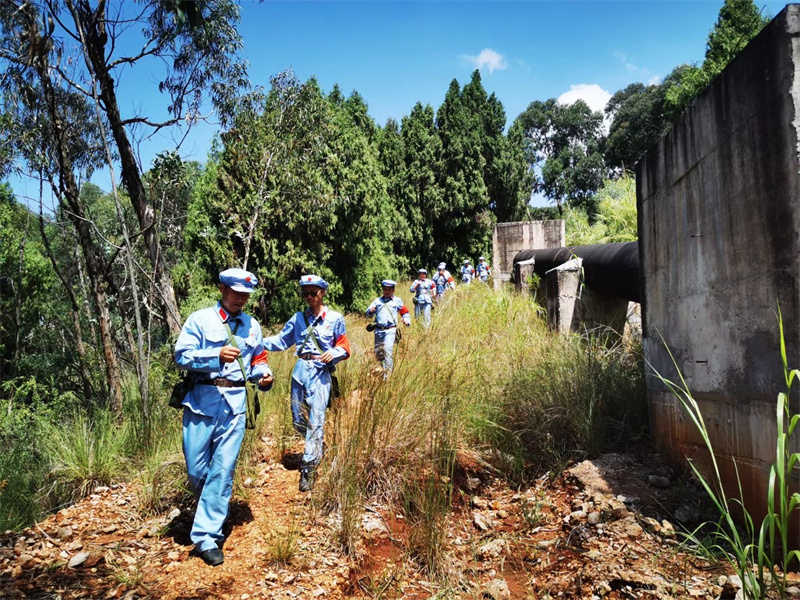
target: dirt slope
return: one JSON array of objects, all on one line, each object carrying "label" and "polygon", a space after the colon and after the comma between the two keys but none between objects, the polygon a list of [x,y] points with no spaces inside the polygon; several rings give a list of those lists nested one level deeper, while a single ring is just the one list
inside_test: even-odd
[{"label": "dirt slope", "polygon": [[[645,466],[628,456],[610,455],[574,466],[552,482],[543,480],[533,488],[516,492],[492,477],[465,454],[459,456],[458,469],[463,489],[456,494],[456,509],[447,522],[448,584],[430,582],[406,551],[407,524],[400,511],[384,506],[365,507],[359,556],[342,555],[336,543],[336,515],[322,515],[297,488],[297,475],[289,456],[281,461],[265,458],[232,506],[224,565],[213,569],[191,554],[189,538],[190,512],[174,510],[153,520],[144,520],[137,509],[137,489],[133,483],[97,489],[89,498],[54,515],[31,529],[0,535],[0,598],[219,598],[241,600],[252,598],[427,598],[437,595],[449,598],[734,598],[728,567],[704,561],[679,550],[673,525],[663,519],[664,508],[677,498],[683,512],[701,511],[685,500],[691,497],[667,469]],[[296,540],[295,552],[285,551],[286,540]],[[287,565],[276,564],[275,557],[290,557]]]}]

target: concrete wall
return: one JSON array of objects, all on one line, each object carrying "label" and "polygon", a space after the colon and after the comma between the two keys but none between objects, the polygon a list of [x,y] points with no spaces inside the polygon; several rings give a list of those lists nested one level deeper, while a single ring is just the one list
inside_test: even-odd
[{"label": "concrete wall", "polygon": [[[671,132],[637,164],[637,189],[644,306],[643,331],[646,360],[673,381],[678,376],[664,344],[669,348],[703,412],[729,484],[736,479],[731,457],[736,459],[747,502],[756,511],[764,504],[768,465],[774,460],[776,395],[784,389],[776,308],[782,309],[790,367],[800,366],[798,323],[800,308],[800,201],[798,144],[800,123],[800,5],[789,5],[753,40],[684,114]],[[677,458],[688,455],[704,460],[702,443],[675,397],[654,378],[648,376],[648,393],[653,431],[659,444]]]},{"label": "concrete wall", "polygon": [[493,277],[496,287],[509,280],[513,270],[513,259],[519,251],[529,249],[556,248],[565,245],[565,232],[563,220],[552,220],[548,221],[537,221],[502,223],[495,224],[493,231]]}]

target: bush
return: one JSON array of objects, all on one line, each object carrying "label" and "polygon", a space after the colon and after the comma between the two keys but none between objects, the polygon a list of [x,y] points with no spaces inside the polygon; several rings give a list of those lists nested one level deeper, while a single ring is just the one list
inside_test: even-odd
[{"label": "bush", "polygon": [[125,439],[124,426],[118,425],[109,412],[97,410],[92,420],[83,412],[77,412],[61,426],[50,425],[46,439],[45,448],[50,466],[42,493],[42,497],[47,508],[55,508],[65,504],[73,503],[87,496],[96,486],[109,484],[123,474],[125,461],[122,454],[123,443]]}]

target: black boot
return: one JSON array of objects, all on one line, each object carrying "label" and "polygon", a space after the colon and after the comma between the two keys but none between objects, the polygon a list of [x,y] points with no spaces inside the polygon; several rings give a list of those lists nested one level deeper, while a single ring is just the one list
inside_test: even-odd
[{"label": "black boot", "polygon": [[297,488],[302,492],[309,492],[314,485],[314,471],[316,471],[317,467],[316,463],[303,461],[300,465],[300,484]]},{"label": "black boot", "polygon": [[300,468],[299,491],[302,492],[307,492],[312,489],[314,482],[314,475],[315,465],[312,463],[302,462]]}]

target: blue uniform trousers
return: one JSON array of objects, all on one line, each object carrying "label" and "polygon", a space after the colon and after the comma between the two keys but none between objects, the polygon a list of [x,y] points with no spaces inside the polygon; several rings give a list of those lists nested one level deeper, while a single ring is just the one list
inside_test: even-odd
[{"label": "blue uniform trousers", "polygon": [[374,350],[376,357],[382,363],[385,377],[393,368],[393,348],[395,343],[396,333],[396,327],[383,330],[376,329],[374,335]]},{"label": "blue uniform trousers", "polygon": [[312,360],[308,361],[302,359],[297,361],[292,374],[291,391],[291,407],[294,427],[297,432],[305,436],[305,447],[302,460],[306,463],[315,465],[319,463],[322,456],[325,418],[331,391],[331,376],[328,370],[321,362]]},{"label": "blue uniform trousers", "polygon": [[203,416],[185,407],[183,417],[183,446],[190,486],[197,501],[197,507],[190,538],[200,552],[215,548],[223,541],[222,526],[228,514],[236,463],[245,433],[245,414],[233,414],[227,402],[221,398],[215,417]]},{"label": "blue uniform trousers", "polygon": [[431,320],[431,303],[418,303],[415,307],[415,316],[419,319],[422,315],[422,321],[425,327],[429,327]]}]

